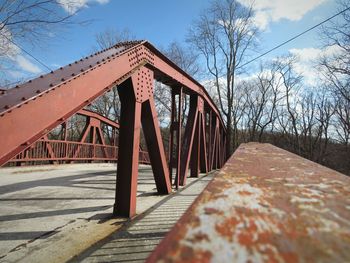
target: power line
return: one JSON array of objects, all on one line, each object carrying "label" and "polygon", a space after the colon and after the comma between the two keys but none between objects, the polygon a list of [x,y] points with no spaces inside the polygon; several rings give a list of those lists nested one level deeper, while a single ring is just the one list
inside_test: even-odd
[{"label": "power line", "polygon": [[271,49],[258,56],[242,65],[241,67],[243,67],[258,59],[275,50],[286,44],[303,35],[321,25],[327,22],[337,16],[349,10],[350,8],[350,7],[349,7],[345,9],[332,16],[321,22],[304,31],[289,39]]},{"label": "power line", "polygon": [[0,34],[4,37],[10,42],[16,46],[29,56],[32,58],[44,67],[50,71],[51,71],[53,70],[44,63],[38,59],[22,47],[18,44],[16,43],[11,39],[6,36],[7,35],[2,34]]}]

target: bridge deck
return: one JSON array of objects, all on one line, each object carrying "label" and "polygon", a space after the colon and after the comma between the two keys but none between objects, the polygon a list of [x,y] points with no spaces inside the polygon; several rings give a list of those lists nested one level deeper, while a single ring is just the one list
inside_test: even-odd
[{"label": "bridge deck", "polygon": [[[114,201],[115,191],[116,164],[73,164],[66,165],[8,168],[1,168],[0,173],[0,262],[64,262],[88,248],[100,240],[109,235],[126,223],[127,219],[111,218]],[[144,165],[139,165],[139,171],[137,199],[138,199],[137,214],[142,213],[168,196],[157,194],[151,167]],[[199,178],[188,178],[190,184]]]},{"label": "bridge deck", "polygon": [[137,218],[110,236],[90,248],[73,260],[75,262],[144,262],[150,254],[188,208],[207,185],[212,178],[214,174],[212,173],[207,176],[204,176],[197,180],[193,181],[187,185],[187,187],[161,201],[154,207],[150,209],[143,215],[139,218]]},{"label": "bridge deck", "polygon": [[350,178],[346,176],[268,144],[249,143],[241,145],[221,170],[177,224],[157,248],[150,258],[148,262],[307,262],[350,262]]}]

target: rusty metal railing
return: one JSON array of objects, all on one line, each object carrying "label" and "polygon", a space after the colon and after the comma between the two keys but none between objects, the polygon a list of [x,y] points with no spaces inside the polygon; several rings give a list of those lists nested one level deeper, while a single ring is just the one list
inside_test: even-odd
[{"label": "rusty metal railing", "polygon": [[[101,145],[89,143],[85,143],[70,141],[41,139],[33,144],[31,147],[17,155],[8,162],[11,163],[39,162],[52,161],[62,161],[66,162],[73,161],[107,161],[116,162],[118,159],[118,146]],[[148,164],[150,163],[148,152],[144,151],[140,151],[139,156],[139,163]]]},{"label": "rusty metal railing", "polygon": [[146,262],[350,262],[350,178],[344,175],[281,149],[268,144],[249,143],[241,145],[233,155],[160,244]]}]

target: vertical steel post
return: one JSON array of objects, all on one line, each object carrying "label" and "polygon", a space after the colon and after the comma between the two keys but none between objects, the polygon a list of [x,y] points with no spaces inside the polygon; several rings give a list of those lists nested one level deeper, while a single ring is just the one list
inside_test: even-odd
[{"label": "vertical steel post", "polygon": [[[67,130],[67,121],[65,121],[62,125],[63,133],[64,131],[63,136],[63,140],[66,142],[67,140],[67,135],[68,137]],[[65,142],[64,157],[65,158],[69,157],[68,156],[68,148],[67,144]]]},{"label": "vertical steel post", "polygon": [[118,87],[118,91],[121,103],[120,129],[119,134],[118,163],[117,170],[116,195],[113,214],[120,216],[133,217],[136,212],[136,199],[138,170],[139,148],[140,136],[141,114],[141,103],[136,101],[131,78],[129,78]]},{"label": "vertical steel post", "polygon": [[190,161],[191,154],[193,141],[198,114],[198,95],[196,94],[191,94],[190,97],[190,105],[189,112],[186,124],[184,136],[182,143],[181,157],[180,172],[180,180],[179,184],[181,185],[185,185],[186,181],[187,173]]},{"label": "vertical steel post", "polygon": [[118,91],[121,103],[121,110],[119,140],[116,192],[116,202],[114,206],[114,215],[132,217],[136,212],[136,200],[140,139],[140,127],[142,122],[143,133],[144,133],[157,190],[161,194],[167,194],[171,192],[171,185],[165,152],[153,97],[153,87],[154,81],[153,76],[153,72],[146,68],[141,68],[134,73],[131,77],[125,81],[118,87]]},{"label": "vertical steel post", "polygon": [[209,109],[209,117],[207,129],[208,131],[208,142],[207,147],[208,151],[207,155],[208,165],[208,171],[211,171],[212,169],[211,161],[212,159],[211,157],[213,144],[212,139],[212,111],[213,110]]},{"label": "vertical steel post", "polygon": [[171,99],[171,113],[170,128],[169,141],[169,145],[168,150],[169,150],[168,154],[169,158],[168,157],[169,163],[169,176],[171,183],[172,181],[172,172],[174,164],[174,147],[175,149],[174,140],[175,130],[176,102],[176,93],[174,88],[173,87],[171,94],[172,98]]},{"label": "vertical steel post", "polygon": [[142,104],[142,116],[141,118],[143,131],[145,136],[148,151],[152,168],[155,181],[157,188],[158,193],[163,194],[167,194],[171,192],[171,182],[169,178],[169,171],[167,165],[166,157],[158,121],[155,105],[153,97],[151,97]]},{"label": "vertical steel post", "polygon": [[200,172],[203,173],[207,173],[208,171],[208,166],[207,151],[206,132],[206,113],[204,112],[205,113],[201,113],[201,126],[200,124],[201,129],[201,133],[200,150]]},{"label": "vertical steel post", "polygon": [[[174,87],[172,90],[172,100],[173,98],[172,110],[175,112],[172,114],[171,125],[171,135],[172,139],[171,144],[170,169],[170,173],[172,173],[172,168],[175,166],[176,171],[174,185],[175,183],[176,189],[180,186],[179,185],[181,158],[181,148],[182,116],[183,91],[182,87]],[[176,96],[178,96],[178,102],[176,105]],[[176,133],[176,141],[174,138]],[[174,156],[174,149],[175,151],[175,159]],[[175,147],[175,140],[177,145]]]},{"label": "vertical steel post", "polygon": [[217,119],[215,116],[213,119],[212,117],[211,128],[211,137],[212,141],[211,142],[211,148],[210,165],[210,170],[212,170],[216,168],[215,165],[216,147],[217,149],[216,141],[217,143],[217,131],[216,127]]},{"label": "vertical steel post", "polygon": [[190,176],[193,177],[198,177],[199,175],[199,167],[200,143],[201,131],[200,133],[201,114],[199,113],[194,127],[195,131],[192,146],[191,156],[190,165]]}]

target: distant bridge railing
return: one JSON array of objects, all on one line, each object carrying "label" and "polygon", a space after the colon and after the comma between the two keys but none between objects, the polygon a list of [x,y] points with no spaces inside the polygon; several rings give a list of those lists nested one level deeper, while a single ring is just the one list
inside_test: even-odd
[{"label": "distant bridge railing", "polygon": [[[18,164],[30,162],[61,162],[84,161],[105,161],[116,162],[118,159],[118,146],[103,145],[88,143],[58,140],[41,139],[35,143],[28,149],[20,153],[8,162],[10,164]],[[150,164],[148,152],[144,151],[139,151],[139,163],[146,164]]]}]

